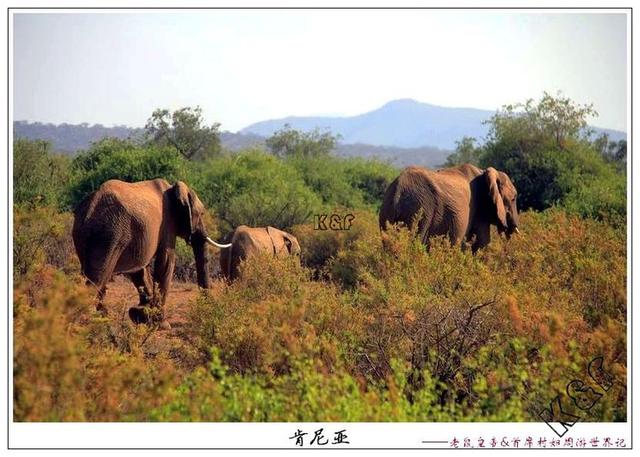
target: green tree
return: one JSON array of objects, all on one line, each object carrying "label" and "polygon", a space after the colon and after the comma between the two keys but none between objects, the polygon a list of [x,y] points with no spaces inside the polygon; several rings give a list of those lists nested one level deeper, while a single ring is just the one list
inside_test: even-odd
[{"label": "green tree", "polygon": [[617,169],[626,174],[627,154],[627,140],[611,141],[607,133],[603,133],[593,141],[594,148],[608,161],[616,165]]},{"label": "green tree", "polygon": [[505,106],[490,119],[488,139],[485,145],[485,154],[480,162],[484,166],[492,166],[508,173],[517,185],[519,193],[518,205],[522,209],[531,208],[541,210],[561,201],[567,190],[561,185],[561,181],[568,182],[560,177],[570,165],[562,162],[563,154],[576,151],[578,144],[585,140],[584,131],[587,124],[587,116],[594,113],[590,106],[580,106],[561,96],[556,100],[545,92],[538,102],[530,99],[523,103]]},{"label": "green tree", "polygon": [[466,163],[470,163],[475,165],[479,164],[483,150],[475,145],[476,138],[464,136],[461,141],[456,141],[456,151],[448,156],[444,166],[448,167],[460,165]]},{"label": "green tree", "polygon": [[266,144],[273,154],[279,157],[299,156],[306,157],[310,157],[328,155],[332,152],[340,138],[340,134],[335,136],[328,132],[322,132],[318,129],[308,132],[304,132],[293,129],[288,123],[282,129],[274,133],[271,137],[266,140]]},{"label": "green tree", "polygon": [[205,125],[201,108],[185,107],[172,112],[167,109],[158,109],[153,112],[145,127],[146,136],[151,143],[160,146],[173,146],[181,155],[190,160],[203,160],[216,155],[220,153],[219,123],[215,123],[209,126]]},{"label": "green tree", "polygon": [[50,142],[39,140],[16,139],[14,143],[13,152],[13,196],[15,204],[48,205],[59,206],[63,205],[64,186],[69,178],[69,158],[62,155],[52,154]]},{"label": "green tree", "polygon": [[75,173],[82,173],[89,172],[98,168],[103,161],[107,160],[112,156],[114,152],[122,150],[131,150],[137,148],[136,144],[129,140],[112,137],[106,137],[91,144],[90,148],[85,151],[80,151],[76,157],[72,160],[72,168]]},{"label": "green tree", "polygon": [[615,167],[604,160],[589,139],[590,133],[586,119],[597,114],[590,105],[579,105],[561,95],[553,97],[545,92],[539,101],[528,100],[525,104],[508,105],[494,115],[488,123],[490,127],[488,137],[480,163],[483,167],[492,166],[508,173],[518,189],[518,205],[521,210],[530,208],[541,210],[557,204],[564,205],[581,215],[602,218],[625,215],[626,209],[626,200],[624,176],[616,172]]},{"label": "green tree", "polygon": [[158,178],[163,178],[170,182],[185,178],[186,172],[186,161],[173,147],[142,146],[123,140],[116,140],[108,138],[92,145],[90,149],[78,155],[73,162],[74,175],[68,189],[70,206],[74,206],[90,193],[96,190],[101,184],[110,179],[118,179],[128,182],[134,182]]},{"label": "green tree", "polygon": [[588,118],[598,116],[591,104],[585,105],[577,104],[570,99],[559,93],[555,98],[545,91],[539,101],[529,99],[524,103],[506,105],[488,121],[490,126],[489,137],[489,143],[498,139],[508,139],[515,140],[515,144],[523,153],[540,146],[553,147],[565,150],[567,141],[586,140],[591,132],[587,122]]}]

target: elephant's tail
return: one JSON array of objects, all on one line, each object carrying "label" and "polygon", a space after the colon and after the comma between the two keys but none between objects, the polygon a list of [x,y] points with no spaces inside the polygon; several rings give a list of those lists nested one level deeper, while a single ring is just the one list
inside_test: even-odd
[{"label": "elephant's tail", "polygon": [[74,223],[72,229],[72,236],[76,253],[79,259],[81,268],[81,273],[86,276],[87,272],[86,271],[89,253],[89,241],[91,234],[91,230],[87,222],[88,217],[95,205],[94,200],[95,191],[79,203],[74,210]]},{"label": "elephant's tail", "polygon": [[396,178],[389,186],[386,191],[383,200],[379,214],[379,226],[381,230],[386,230],[386,222],[393,223],[396,221],[396,208],[398,204],[399,195],[398,188],[398,178]]},{"label": "elephant's tail", "polygon": [[220,267],[222,275],[230,280],[231,274],[231,260],[233,245],[233,236],[234,232],[231,232],[225,236],[222,240],[222,242],[229,247],[221,248],[220,253]]}]

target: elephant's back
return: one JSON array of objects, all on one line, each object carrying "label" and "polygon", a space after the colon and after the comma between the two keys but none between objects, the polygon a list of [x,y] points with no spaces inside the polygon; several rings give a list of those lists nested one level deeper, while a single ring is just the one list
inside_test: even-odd
[{"label": "elephant's back", "polygon": [[94,200],[87,214],[87,218],[94,216],[104,218],[104,213],[111,214],[113,218],[118,218],[123,212],[138,221],[145,224],[151,219],[159,224],[163,216],[165,192],[170,186],[167,181],[160,179],[130,183],[118,180],[110,180],[103,183],[95,193]]},{"label": "elephant's back", "polygon": [[388,204],[390,207],[390,217],[388,220],[393,223],[401,222],[410,227],[414,222],[414,218],[420,211],[424,212],[423,217],[431,218],[438,210],[439,205],[436,197],[441,192],[437,181],[433,179],[433,172],[429,170],[417,167],[408,167],[398,176],[389,196]]}]

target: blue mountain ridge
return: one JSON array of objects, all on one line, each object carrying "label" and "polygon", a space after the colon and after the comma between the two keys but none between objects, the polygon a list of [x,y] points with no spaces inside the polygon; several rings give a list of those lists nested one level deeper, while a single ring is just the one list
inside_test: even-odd
[{"label": "blue mountain ridge", "polygon": [[[362,143],[371,145],[410,148],[428,146],[450,150],[455,149],[456,143],[466,135],[483,141],[488,131],[488,125],[483,123],[494,115],[495,111],[470,108],[451,108],[424,103],[411,99],[401,99],[392,101],[373,111],[350,117],[300,117],[292,116],[280,119],[262,121],[249,125],[238,132],[244,134],[256,134],[267,138],[287,124],[296,130],[311,131],[317,128],[321,130],[341,135],[341,143],[346,144]],[[612,141],[626,139],[626,133],[615,130],[593,127],[596,134],[607,133]]]}]

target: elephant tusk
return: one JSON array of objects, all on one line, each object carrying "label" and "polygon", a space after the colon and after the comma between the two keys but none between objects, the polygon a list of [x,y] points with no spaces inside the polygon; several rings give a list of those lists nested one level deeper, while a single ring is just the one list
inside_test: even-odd
[{"label": "elephant tusk", "polygon": [[518,228],[517,227],[514,229],[514,233],[519,234],[520,234],[520,232]]},{"label": "elephant tusk", "polygon": [[206,241],[212,245],[221,249],[228,248],[232,247],[232,243],[226,244],[221,244],[217,243],[208,237],[206,237]]}]

